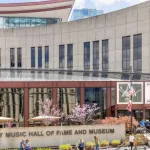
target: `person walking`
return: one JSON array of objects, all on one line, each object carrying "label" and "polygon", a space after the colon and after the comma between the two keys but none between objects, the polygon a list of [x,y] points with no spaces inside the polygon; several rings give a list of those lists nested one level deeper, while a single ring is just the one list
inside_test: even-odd
[{"label": "person walking", "polygon": [[31,145],[31,144],[28,139],[27,139],[25,143],[25,150],[32,150]]},{"label": "person walking", "polygon": [[134,135],[132,133],[129,137],[130,146],[129,144],[128,148],[129,147],[131,146],[131,150],[133,149],[134,139]]},{"label": "person walking", "polygon": [[78,143],[78,149],[80,150],[84,150],[85,144],[85,143],[82,138],[81,138]]},{"label": "person walking", "polygon": [[95,144],[96,150],[99,150],[99,144],[100,144],[99,140],[97,136],[94,136],[95,142]]},{"label": "person walking", "polygon": [[20,150],[25,150],[25,140],[23,138],[22,141],[20,143]]}]

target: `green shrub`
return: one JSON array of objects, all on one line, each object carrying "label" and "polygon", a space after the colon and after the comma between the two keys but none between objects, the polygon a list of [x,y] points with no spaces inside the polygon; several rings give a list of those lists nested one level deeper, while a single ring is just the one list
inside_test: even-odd
[{"label": "green shrub", "polygon": [[86,142],[85,149],[88,150],[93,150],[95,146],[95,143],[91,142]]},{"label": "green shrub", "polygon": [[111,146],[118,146],[120,144],[120,140],[113,140],[111,144],[113,145]]},{"label": "green shrub", "polygon": [[107,140],[103,140],[100,145],[102,146],[100,147],[105,147],[109,146],[109,142]]},{"label": "green shrub", "polygon": [[71,150],[72,148],[73,147],[69,144],[63,144],[65,145],[60,145],[59,148],[61,150]]}]

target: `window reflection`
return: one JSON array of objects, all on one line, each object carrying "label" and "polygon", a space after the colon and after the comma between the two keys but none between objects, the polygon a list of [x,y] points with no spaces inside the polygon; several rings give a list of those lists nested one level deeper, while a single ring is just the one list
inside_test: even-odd
[{"label": "window reflection", "polygon": [[100,118],[104,118],[106,113],[106,89],[104,88],[85,88],[85,103],[87,104],[96,103],[100,108]]},{"label": "window reflection", "polygon": [[59,45],[59,68],[64,68],[65,66],[65,46],[63,45]]},{"label": "window reflection", "polygon": [[35,47],[31,47],[31,68],[34,68],[35,66]]},{"label": "window reflection", "polygon": [[87,70],[85,69],[90,69],[90,42],[85,42],[84,45],[84,69]]},{"label": "window reflection", "polygon": [[56,24],[61,22],[61,19],[59,18],[38,18],[26,17],[28,18],[24,17],[0,17],[2,26],[4,28],[10,28],[23,27],[38,26],[44,26],[50,24]]},{"label": "window reflection", "polygon": [[93,44],[93,69],[99,69],[99,41],[94,41]]},{"label": "window reflection", "polygon": [[51,100],[52,98],[52,88],[31,88],[29,91],[29,118],[35,117],[39,115],[39,113],[41,110],[41,104],[40,106],[39,101],[44,100],[48,99],[47,98]]},{"label": "window reflection", "polygon": [[10,51],[10,67],[15,67],[15,52],[14,48],[11,48]]},{"label": "window reflection", "polygon": [[69,114],[71,113],[73,108],[74,108],[76,104],[79,104],[80,106],[80,88],[58,88],[57,91],[58,103],[60,111],[61,109],[65,114]]},{"label": "window reflection", "polygon": [[22,67],[22,49],[21,48],[17,48],[17,63],[18,67]]},{"label": "window reflection", "polygon": [[133,69],[135,72],[142,71],[142,35],[140,34],[136,35],[134,35],[133,40],[134,45],[133,52],[133,60],[134,58],[133,65]]},{"label": "window reflection", "polygon": [[42,47],[38,47],[38,68],[42,68]]},{"label": "window reflection", "polygon": [[67,47],[67,68],[73,68],[73,44],[68,44]]},{"label": "window reflection", "polygon": [[[108,69],[108,40],[103,40],[102,43],[102,71],[105,71],[103,72],[108,71],[109,67]],[[102,77],[106,77],[109,75],[107,73],[103,73],[102,76]]]},{"label": "window reflection", "polygon": [[49,46],[45,46],[45,68],[49,68]]},{"label": "window reflection", "polygon": [[122,40],[122,61],[123,59],[122,64],[122,70],[125,71],[129,71],[130,69],[130,36],[125,36],[127,37],[123,37]]},{"label": "window reflection", "polygon": [[24,89],[18,88],[3,88],[5,89],[0,89],[0,116],[14,118],[13,126],[18,126],[16,127],[22,126],[23,126],[24,119],[23,121],[24,115]]}]

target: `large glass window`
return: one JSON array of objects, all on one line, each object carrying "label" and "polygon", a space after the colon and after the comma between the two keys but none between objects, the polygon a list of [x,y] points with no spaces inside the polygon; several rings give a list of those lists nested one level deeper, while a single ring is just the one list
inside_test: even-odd
[{"label": "large glass window", "polygon": [[76,104],[80,105],[80,88],[58,88],[57,98],[59,106],[59,109],[67,115],[71,113],[73,108],[74,108]]},{"label": "large glass window", "polygon": [[28,18],[24,17],[1,17],[0,19],[2,20],[1,23],[3,28],[10,28],[23,27],[38,26],[44,26],[50,24],[56,24],[61,22],[61,18],[38,18],[26,17]]},{"label": "large glass window", "polygon": [[14,48],[10,48],[10,67],[15,67],[15,49]]},{"label": "large glass window", "polygon": [[137,34],[139,35],[134,35],[133,40],[133,47],[134,45],[133,50],[133,68],[134,72],[137,72],[142,71],[142,34]]},{"label": "large glass window", "polygon": [[38,68],[42,68],[42,47],[38,47]]},{"label": "large glass window", "polygon": [[45,68],[49,68],[49,47],[47,46],[45,46]]},{"label": "large glass window", "polygon": [[73,68],[73,44],[68,44],[67,47],[67,68]]},{"label": "large glass window", "polygon": [[100,108],[100,118],[104,118],[105,117],[106,109],[106,100],[107,102],[106,97],[106,89],[104,88],[85,88],[85,103],[88,104],[94,104],[94,103],[98,105]]},{"label": "large glass window", "polygon": [[99,69],[99,41],[94,41],[93,44],[93,69]]},{"label": "large glass window", "polygon": [[65,66],[65,46],[63,45],[59,45],[59,68],[64,68]]},{"label": "large glass window", "polygon": [[102,77],[107,78],[108,77],[108,73],[105,72],[107,72],[109,68],[108,55],[108,38],[107,40],[103,40],[102,43],[102,71],[104,71],[104,73],[102,73]]},{"label": "large glass window", "polygon": [[108,71],[108,40],[103,40],[102,43],[102,70],[104,71]]},{"label": "large glass window", "polygon": [[84,45],[84,68],[85,70],[90,69],[90,42],[85,42]]},{"label": "large glass window", "polygon": [[29,93],[29,118],[35,117],[40,115],[39,114],[42,108],[39,102],[40,101],[48,99],[50,99],[51,101],[52,97],[52,88],[30,88]]},{"label": "large glass window", "polygon": [[35,47],[32,47],[31,50],[31,68],[34,68],[35,66]]},{"label": "large glass window", "polygon": [[125,36],[127,37],[123,37],[122,40],[122,70],[125,71],[129,71],[130,69],[130,36]]},{"label": "large glass window", "polygon": [[[22,127],[24,123],[24,119],[23,121],[24,115],[24,89],[18,88],[2,88],[4,89],[0,89],[0,116],[14,118],[14,121],[12,125],[13,126],[17,127],[20,126]],[[6,125],[7,127],[7,122]],[[3,125],[5,125],[4,123]],[[1,124],[0,126],[1,128]]]},{"label": "large glass window", "polygon": [[18,67],[22,67],[22,49],[21,48],[17,48],[17,63]]}]

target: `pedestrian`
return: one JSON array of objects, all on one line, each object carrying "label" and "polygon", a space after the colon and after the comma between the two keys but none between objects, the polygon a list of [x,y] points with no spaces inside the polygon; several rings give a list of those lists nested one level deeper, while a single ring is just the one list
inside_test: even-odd
[{"label": "pedestrian", "polygon": [[20,143],[20,150],[25,150],[25,140],[23,138],[22,141]]},{"label": "pedestrian", "polygon": [[129,144],[128,148],[129,147],[131,146],[131,150],[132,150],[134,141],[134,135],[132,133],[129,137],[130,146]]},{"label": "pedestrian", "polygon": [[96,150],[99,150],[99,146],[100,144],[99,140],[97,136],[94,136],[95,142],[95,144]]},{"label": "pedestrian", "polygon": [[28,139],[27,139],[25,143],[25,150],[32,150],[31,145],[31,144]]},{"label": "pedestrian", "polygon": [[85,143],[82,138],[81,138],[78,143],[78,149],[80,150],[84,150],[85,147]]}]

